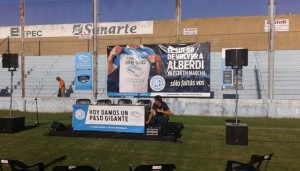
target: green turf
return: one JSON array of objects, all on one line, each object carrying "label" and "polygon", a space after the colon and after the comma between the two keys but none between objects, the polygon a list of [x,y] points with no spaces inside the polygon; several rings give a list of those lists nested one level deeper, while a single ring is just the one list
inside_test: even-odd
[{"label": "green turf", "polygon": [[[0,158],[6,158],[17,159],[29,164],[41,161],[48,166],[45,170],[50,170],[56,165],[73,165],[88,164],[94,166],[100,166],[102,171],[128,171],[128,165],[133,165],[159,163],[172,163],[176,165],[179,171],[221,171],[225,170],[226,160],[237,160],[245,163],[253,153],[257,154],[274,153],[273,158],[269,164],[268,169],[274,171],[293,171],[300,170],[300,119],[280,119],[258,118],[239,118],[243,123],[247,123],[249,127],[249,145],[245,146],[227,145],[225,141],[225,118],[213,117],[179,116],[172,116],[170,120],[175,121],[183,122],[185,127],[182,133],[182,143],[177,143],[162,141],[137,140],[96,138],[52,137],[47,135],[50,130],[52,121],[56,120],[65,124],[71,124],[71,113],[54,114],[40,113],[39,118],[40,126],[13,134],[0,134]],[[36,113],[22,113],[14,110],[13,115],[23,115],[26,119],[26,126],[34,125],[36,118]],[[0,116],[4,116],[8,115],[8,111],[0,111]]]}]

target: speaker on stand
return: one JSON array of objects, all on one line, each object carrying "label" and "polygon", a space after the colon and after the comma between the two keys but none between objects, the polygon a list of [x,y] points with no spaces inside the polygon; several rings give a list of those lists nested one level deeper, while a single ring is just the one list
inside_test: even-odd
[{"label": "speaker on stand", "polygon": [[18,67],[18,54],[13,54],[7,53],[9,54],[3,54],[2,57],[2,67],[4,68],[8,68],[8,71],[12,72],[11,73],[11,89],[10,98],[11,96],[10,103],[10,116],[11,118],[12,105],[12,101],[13,85],[13,74],[15,73],[13,73]]},{"label": "speaker on stand", "polygon": [[9,71],[16,71],[16,70],[18,67],[18,54],[12,54],[8,53],[10,54],[3,54],[2,57],[2,67],[4,68],[8,68]]},{"label": "speaker on stand", "polygon": [[235,119],[235,123],[231,122],[227,122],[226,125],[226,144],[237,145],[247,145],[248,143],[248,128],[247,124],[238,122],[238,72],[240,68],[241,70],[243,66],[248,66],[248,49],[227,49],[225,52],[225,65],[227,66],[231,66],[235,71],[235,82],[236,98]]},{"label": "speaker on stand", "polygon": [[25,117],[23,116],[16,116],[12,117],[12,102],[13,84],[13,79],[14,71],[16,71],[18,67],[18,54],[14,54],[8,53],[2,55],[2,67],[4,68],[8,68],[8,72],[9,70],[11,73],[11,77],[10,104],[10,112],[9,117],[4,118],[0,118],[0,122],[2,122],[6,124],[1,124],[2,126],[0,131],[9,133],[13,133],[19,131],[21,131],[25,126]]}]

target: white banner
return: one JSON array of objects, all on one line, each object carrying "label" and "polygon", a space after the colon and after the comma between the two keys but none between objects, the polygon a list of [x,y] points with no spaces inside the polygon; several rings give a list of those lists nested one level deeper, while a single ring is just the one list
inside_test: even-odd
[{"label": "white banner", "polygon": [[[59,37],[72,36],[89,35],[93,35],[93,23],[79,23],[77,24],[68,24],[46,25],[37,25],[25,26],[24,31],[25,29],[25,37],[29,38],[48,37]],[[137,21],[135,22],[119,22],[99,23],[97,28],[97,32],[99,36],[112,35],[125,35],[148,34],[153,34],[153,21]],[[7,26],[5,27],[0,27],[0,38],[6,38],[8,35],[11,38],[20,38],[20,26]]]},{"label": "white banner", "polygon": [[[289,31],[289,19],[275,19],[275,31],[279,32],[288,31]],[[269,32],[270,26],[270,24],[269,20],[265,20],[265,24],[264,28],[265,32]]]},{"label": "white banner", "polygon": [[183,35],[197,35],[197,28],[184,28],[183,31]]},{"label": "white banner", "polygon": [[104,106],[90,105],[87,112],[86,121],[85,119],[85,124],[95,124],[108,125],[139,126],[144,126],[145,120],[145,107],[143,106],[133,106],[135,105],[129,106]]}]

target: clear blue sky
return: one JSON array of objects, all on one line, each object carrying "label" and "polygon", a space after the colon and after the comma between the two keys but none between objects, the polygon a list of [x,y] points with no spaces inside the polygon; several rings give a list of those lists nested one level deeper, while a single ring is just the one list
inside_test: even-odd
[{"label": "clear blue sky", "polygon": [[[81,23],[92,22],[93,4],[93,0],[25,0],[26,7],[25,16],[25,25],[48,24]],[[99,6],[100,22],[127,21],[161,20],[175,19],[175,8],[176,0],[99,0],[100,2]],[[182,19],[193,18],[206,18],[217,17],[240,16],[245,16],[268,15],[268,5],[269,0],[182,0]],[[0,26],[19,25],[20,21],[20,0],[0,0]],[[296,14],[300,14],[300,0],[276,0],[276,14],[285,14],[289,13]]]},{"label": "clear blue sky", "polygon": [[[175,8],[176,0],[100,0],[102,3],[102,7],[100,3],[100,14],[102,14],[102,20],[105,21],[144,20],[175,19]],[[238,16],[245,16],[268,15],[268,0],[181,0],[182,12],[182,19],[193,18],[208,18],[215,17]],[[276,0],[276,14],[285,14],[287,13],[300,14],[300,0]]]}]

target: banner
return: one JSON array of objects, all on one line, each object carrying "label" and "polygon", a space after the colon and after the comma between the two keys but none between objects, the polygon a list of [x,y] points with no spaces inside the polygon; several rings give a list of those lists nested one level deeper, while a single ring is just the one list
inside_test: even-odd
[{"label": "banner", "polygon": [[[289,19],[275,19],[274,23],[274,27],[276,28],[274,28],[276,32],[282,32],[289,31]],[[265,32],[269,32],[270,30],[270,22],[269,20],[265,20],[264,25],[264,30]]]},{"label": "banner", "polygon": [[[76,23],[74,24],[64,24],[42,25],[29,25],[25,26],[24,31],[25,37],[28,38],[51,37],[55,37],[74,36],[88,35],[93,36],[93,23]],[[97,34],[101,36],[110,35],[125,35],[148,34],[153,34],[153,21],[133,21],[131,22],[114,22],[98,23],[97,28]],[[21,34],[21,30],[20,26],[5,26],[0,28],[0,38],[5,38],[9,36],[12,38],[20,38]]]},{"label": "banner", "polygon": [[93,58],[92,53],[88,52],[80,52],[75,54],[75,86],[76,90],[92,90],[93,88]]},{"label": "banner", "polygon": [[108,96],[142,96],[146,97],[158,95],[173,97],[210,97],[210,43],[207,42],[203,43],[175,44],[160,44],[138,45],[116,46],[111,46],[107,47],[107,52],[108,56],[107,61],[108,72],[107,81],[107,92]]},{"label": "banner", "polygon": [[124,106],[114,105],[116,106],[108,105],[73,105],[73,118],[72,116],[73,124],[73,130],[78,131],[96,131],[117,132],[140,133],[144,133],[145,121],[145,106],[139,106],[135,105],[131,106]]}]

